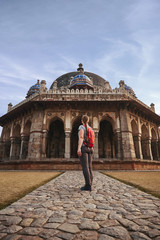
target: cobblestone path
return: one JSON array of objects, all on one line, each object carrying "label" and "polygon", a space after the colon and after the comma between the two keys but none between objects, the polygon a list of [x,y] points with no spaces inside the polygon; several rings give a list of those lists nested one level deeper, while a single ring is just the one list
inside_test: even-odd
[{"label": "cobblestone path", "polygon": [[142,192],[134,188],[121,183],[98,172],[94,172],[93,192],[83,192],[79,190],[84,183],[83,177],[81,171],[68,171],[19,200],[5,209],[0,211],[0,239],[11,240],[39,240],[43,239],[58,240],[62,239],[69,240],[109,240],[118,239],[127,240],[134,239],[138,240],[145,239],[153,239],[160,240],[160,200],[148,194]]}]

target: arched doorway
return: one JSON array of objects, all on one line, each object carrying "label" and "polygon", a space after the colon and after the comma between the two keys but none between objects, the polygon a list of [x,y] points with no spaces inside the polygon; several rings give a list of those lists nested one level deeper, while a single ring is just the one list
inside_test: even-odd
[{"label": "arched doorway", "polygon": [[61,119],[56,119],[52,122],[51,123],[49,129],[47,141],[47,154],[46,154],[48,158],[64,158],[65,146],[65,137],[64,128],[64,124]]},{"label": "arched doorway", "polygon": [[21,137],[20,132],[21,128],[19,124],[17,124],[14,129],[13,132],[13,140],[11,141],[13,141],[12,145],[13,143],[12,148],[12,154],[11,158],[15,159],[19,159],[20,155],[21,141]]},{"label": "arched doorway", "polygon": [[132,133],[134,145],[135,152],[136,158],[138,158],[139,160],[140,156],[139,150],[138,137],[138,127],[135,121],[136,120],[132,120],[131,125],[132,129]]},{"label": "arched doorway", "polygon": [[10,154],[10,148],[11,144],[10,137],[10,128],[6,129],[4,136],[4,158],[9,158]]},{"label": "arched doorway", "polygon": [[153,160],[158,160],[158,147],[156,133],[154,129],[152,127],[151,134],[152,137],[151,142],[151,148],[152,152]]},{"label": "arched doorway", "polygon": [[149,147],[148,136],[149,138],[148,134],[148,130],[147,128],[143,123],[142,128],[142,132],[141,130],[142,134],[141,141],[142,151],[143,159],[150,159],[149,151]]},{"label": "arched doorway", "polygon": [[78,129],[81,124],[82,124],[81,120],[81,116],[79,117],[73,122],[71,136],[71,158],[75,158],[79,157],[77,155],[78,139]]},{"label": "arched doorway", "polygon": [[23,159],[27,158],[28,152],[28,148],[30,133],[31,125],[31,121],[28,120],[25,125],[24,128],[24,136],[22,138],[22,149],[21,158],[23,158]]},{"label": "arched doorway", "polygon": [[113,130],[112,125],[109,121],[105,120],[102,120],[100,123],[100,130],[98,136],[98,141],[99,157],[102,158],[113,158],[115,154],[115,149],[113,135]]}]

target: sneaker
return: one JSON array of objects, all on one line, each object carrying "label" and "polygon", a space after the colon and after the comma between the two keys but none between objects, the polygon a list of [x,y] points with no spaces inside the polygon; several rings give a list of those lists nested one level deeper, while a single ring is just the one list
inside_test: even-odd
[{"label": "sneaker", "polygon": [[91,191],[91,186],[88,186],[84,185],[86,186],[81,187],[81,191]]}]

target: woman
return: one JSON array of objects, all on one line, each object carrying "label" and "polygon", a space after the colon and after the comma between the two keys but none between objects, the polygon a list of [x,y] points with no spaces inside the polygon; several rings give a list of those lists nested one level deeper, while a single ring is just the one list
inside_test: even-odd
[{"label": "woman", "polygon": [[87,131],[89,127],[88,122],[89,122],[89,118],[87,115],[83,115],[82,118],[82,124],[84,125],[80,125],[78,131],[79,129],[78,138],[79,136],[78,144],[78,148],[77,153],[80,159],[80,160],[82,167],[84,177],[85,181],[85,186],[80,188],[83,191],[91,191],[91,188],[93,179],[92,166],[92,162],[93,148],[90,148],[85,145],[84,142],[86,140],[87,136]]}]

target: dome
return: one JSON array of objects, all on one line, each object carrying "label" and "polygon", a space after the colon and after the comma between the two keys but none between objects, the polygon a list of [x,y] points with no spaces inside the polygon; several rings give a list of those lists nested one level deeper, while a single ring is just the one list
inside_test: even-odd
[{"label": "dome", "polygon": [[130,94],[135,95],[135,93],[132,88],[125,84],[124,86],[125,90],[127,90]]},{"label": "dome", "polygon": [[94,87],[95,86],[99,86],[104,87],[104,86],[106,82],[106,80],[98,75],[93,73],[84,71],[85,72],[81,73],[80,72],[78,67],[77,71],[67,73],[63,75],[62,75],[55,80],[52,84],[50,88],[50,89],[54,89],[54,82],[57,82],[57,88],[60,88],[64,86],[64,87],[68,87],[69,89],[71,82],[74,80],[72,79],[78,75],[82,75],[88,79],[89,79],[89,82],[90,80],[92,86]]},{"label": "dome", "polygon": [[32,95],[37,92],[39,92],[40,88],[40,84],[38,79],[37,82],[35,85],[31,86],[28,92],[27,91],[27,95],[26,98],[30,97]]}]

